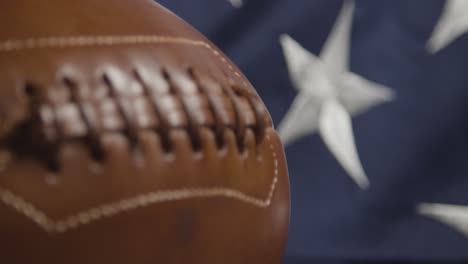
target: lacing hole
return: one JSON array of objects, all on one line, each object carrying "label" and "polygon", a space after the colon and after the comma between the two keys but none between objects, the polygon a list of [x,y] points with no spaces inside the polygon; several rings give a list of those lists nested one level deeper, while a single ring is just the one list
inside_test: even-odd
[{"label": "lacing hole", "polygon": [[169,94],[175,94],[176,92],[176,90],[172,87],[171,82],[171,78],[169,72],[168,73],[167,69],[163,68],[159,71],[161,71],[161,74],[166,82],[169,84]]},{"label": "lacing hole", "polygon": [[196,78],[193,67],[191,66],[190,66],[186,68],[186,72],[190,77],[190,78],[194,79]]},{"label": "lacing hole", "polygon": [[72,79],[67,76],[63,76],[65,77],[62,77],[62,83],[67,87],[71,88],[76,86],[76,84]]},{"label": "lacing hole", "polygon": [[196,131],[190,131],[190,135],[192,147],[192,150],[195,152],[200,152],[202,151],[202,147],[200,139],[200,134],[198,130]]},{"label": "lacing hole", "polygon": [[93,160],[100,162],[104,160],[105,158],[104,152],[103,151],[99,146],[95,146],[95,144],[91,143],[92,144],[91,149],[91,155]]},{"label": "lacing hole", "polygon": [[23,87],[23,91],[28,97],[32,97],[36,95],[36,86],[31,83],[27,82],[29,83],[26,83]]},{"label": "lacing hole", "polygon": [[225,148],[226,143],[225,145],[225,143],[222,135],[218,135],[217,133],[216,138],[216,144],[219,149],[224,148]]},{"label": "lacing hole", "polygon": [[60,169],[60,167],[58,161],[56,159],[52,159],[47,162],[47,170],[54,174],[56,174]]},{"label": "lacing hole", "polygon": [[161,147],[164,154],[171,154],[173,151],[173,145],[168,135],[164,134],[162,133],[164,132],[159,132],[159,133],[161,140]]}]

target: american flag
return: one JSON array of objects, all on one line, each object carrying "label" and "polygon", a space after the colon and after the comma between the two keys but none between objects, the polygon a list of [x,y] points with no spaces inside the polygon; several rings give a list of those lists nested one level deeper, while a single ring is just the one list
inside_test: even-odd
[{"label": "american flag", "polygon": [[468,261],[468,33],[468,0],[214,0],[161,0],[159,2],[192,24],[222,49],[239,66],[255,87],[269,109],[285,145],[290,174],[292,201],[291,221],[285,263],[360,263],[386,261],[390,262],[429,261]]}]

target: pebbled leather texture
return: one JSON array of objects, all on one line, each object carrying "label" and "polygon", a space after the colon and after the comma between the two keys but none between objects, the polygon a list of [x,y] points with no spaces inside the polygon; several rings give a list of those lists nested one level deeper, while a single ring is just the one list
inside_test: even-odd
[{"label": "pebbled leather texture", "polygon": [[6,263],[110,263],[114,264],[173,263],[280,263],[284,249],[289,219],[289,184],[283,149],[266,108],[248,81],[224,54],[193,28],[159,5],[149,0],[63,1],[5,0],[0,3],[0,260]]}]

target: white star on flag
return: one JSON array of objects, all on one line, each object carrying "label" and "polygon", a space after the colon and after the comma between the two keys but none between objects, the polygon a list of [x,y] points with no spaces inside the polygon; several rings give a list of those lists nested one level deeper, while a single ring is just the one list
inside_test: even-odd
[{"label": "white star on flag", "polygon": [[445,204],[433,203],[424,203],[418,206],[418,213],[434,219],[443,223],[458,231],[467,237],[468,237],[468,206],[456,205]]},{"label": "white star on flag", "polygon": [[243,0],[229,0],[229,1],[232,5],[233,7],[238,8],[242,7],[243,5]]},{"label": "white star on flag", "polygon": [[443,11],[436,26],[435,27],[432,33],[432,35],[428,42],[427,48],[431,53],[435,53],[439,51],[444,48],[460,36],[468,31],[468,0],[447,0]]},{"label": "white star on flag", "polygon": [[282,35],[280,39],[291,79],[294,85],[298,90],[298,94],[278,128],[281,137],[285,145],[306,135],[318,131],[328,148],[342,166],[357,184],[360,188],[365,188],[370,184],[363,169],[356,149],[350,116],[359,114],[378,104],[392,100],[394,96],[392,91],[384,86],[370,81],[349,71],[348,67],[350,36],[354,5],[353,1],[345,1],[343,7],[319,57],[309,52],[287,35]]}]

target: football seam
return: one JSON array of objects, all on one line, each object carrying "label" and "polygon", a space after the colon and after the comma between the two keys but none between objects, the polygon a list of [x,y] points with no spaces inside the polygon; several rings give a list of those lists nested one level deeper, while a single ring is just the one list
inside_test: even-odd
[{"label": "football seam", "polygon": [[241,75],[226,59],[219,51],[214,48],[208,43],[204,41],[178,37],[159,35],[132,35],[110,36],[104,36],[81,36],[51,37],[29,38],[23,40],[19,39],[12,39],[0,42],[0,52],[9,52],[32,49],[55,48],[60,48],[84,46],[110,46],[132,44],[152,44],[165,43],[182,44],[203,47],[207,49],[224,64],[225,64],[228,68],[242,83],[246,88],[249,84],[243,79]]},{"label": "football seam", "polygon": [[247,194],[239,190],[223,187],[201,188],[183,188],[172,190],[157,191],[138,195],[125,199],[84,210],[58,220],[54,220],[43,211],[37,208],[33,203],[26,200],[12,191],[7,189],[0,188],[0,201],[5,205],[27,218],[48,233],[63,233],[105,218],[111,218],[125,212],[142,208],[155,204],[180,200],[186,200],[200,198],[204,198],[223,197],[240,201],[261,208],[266,208],[270,206],[273,196],[275,192],[279,176],[279,166],[277,153],[269,135],[266,136],[271,151],[274,165],[274,175],[270,184],[268,192],[265,198],[258,198]]}]

